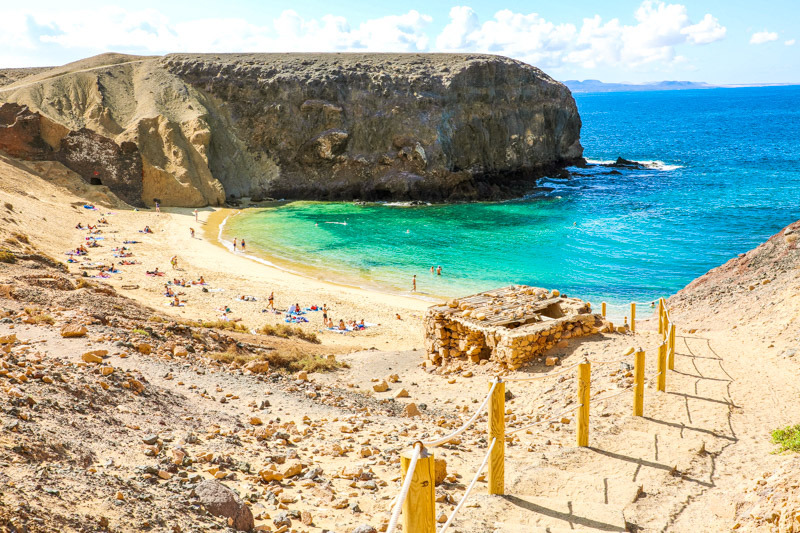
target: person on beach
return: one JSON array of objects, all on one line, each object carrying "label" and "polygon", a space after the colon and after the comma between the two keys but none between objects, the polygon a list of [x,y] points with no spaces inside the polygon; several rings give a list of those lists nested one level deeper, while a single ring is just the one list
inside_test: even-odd
[{"label": "person on beach", "polygon": [[243,252],[245,252],[246,248],[246,243],[244,237],[241,241],[240,245],[242,253]]},{"label": "person on beach", "polygon": [[438,266],[436,271],[437,275],[441,275],[442,273],[442,267],[440,266]]},{"label": "person on beach", "polygon": [[274,292],[275,291],[271,292],[268,298],[268,308],[275,309],[274,304]]},{"label": "person on beach", "polygon": [[160,206],[159,202],[155,202],[155,209],[156,213],[160,213]]},{"label": "person on beach", "polygon": [[150,228],[149,226],[145,226],[143,233],[148,234],[152,234],[153,232]]},{"label": "person on beach", "polygon": [[346,331],[347,328],[343,319],[340,319],[339,323],[338,328],[340,331]]},{"label": "person on beach", "polygon": [[416,275],[413,275],[412,282],[412,292],[416,292],[417,288],[416,277]]},{"label": "person on beach", "polygon": [[195,217],[195,221],[198,222],[198,210],[196,209],[194,209],[193,213]]},{"label": "person on beach", "polygon": [[177,269],[178,267],[178,261],[177,256],[173,256],[170,261],[173,269]]},{"label": "person on beach", "polygon": [[191,238],[195,238],[195,232],[194,228],[190,228],[190,232]]},{"label": "person on beach", "polygon": [[81,222],[80,222],[76,225],[76,229],[85,229]]},{"label": "person on beach", "polygon": [[323,321],[326,325],[327,323],[327,316],[328,318],[327,311],[328,311],[326,302],[325,304],[324,302],[322,309],[323,315]]},{"label": "person on beach", "polygon": [[233,251],[236,252],[237,246],[237,238],[234,238],[233,243]]},{"label": "person on beach", "polygon": [[435,268],[433,265],[430,267],[430,271],[431,275],[434,275],[435,273]]}]

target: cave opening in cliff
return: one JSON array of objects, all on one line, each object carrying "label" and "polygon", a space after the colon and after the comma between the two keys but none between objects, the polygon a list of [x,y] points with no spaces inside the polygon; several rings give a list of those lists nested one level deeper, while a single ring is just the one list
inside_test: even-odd
[{"label": "cave opening in cliff", "polygon": [[102,182],[100,178],[96,177],[92,177],[91,179],[90,177],[90,185],[102,185]]}]

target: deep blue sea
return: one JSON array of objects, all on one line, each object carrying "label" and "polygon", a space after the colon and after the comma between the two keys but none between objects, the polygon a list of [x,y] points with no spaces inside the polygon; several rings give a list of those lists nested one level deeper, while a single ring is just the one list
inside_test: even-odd
[{"label": "deep blue sea", "polygon": [[[529,198],[509,202],[412,207],[395,205],[356,206],[349,203],[291,202],[267,209],[249,210],[228,220],[223,238],[246,237],[249,251],[283,266],[324,278],[409,293],[412,275],[416,273],[420,293],[434,295],[463,295],[512,283],[557,288],[571,296],[618,305],[670,295],[704,272],[756,246],[800,216],[800,86],[651,92],[575,94],[583,125],[581,137],[587,159],[596,163],[618,158],[650,162],[648,170],[622,170],[620,175],[601,165],[574,170],[572,179],[544,179],[540,185],[551,189]],[[429,267],[442,265],[443,276],[430,275]]]}]

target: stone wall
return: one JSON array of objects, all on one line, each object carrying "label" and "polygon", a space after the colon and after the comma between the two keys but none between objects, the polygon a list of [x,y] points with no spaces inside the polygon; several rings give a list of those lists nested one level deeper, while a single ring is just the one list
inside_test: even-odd
[{"label": "stone wall", "polygon": [[[595,334],[610,327],[599,315],[592,314],[588,303],[572,298],[547,298],[540,292],[542,302],[547,311],[555,307],[564,315],[553,318],[542,315],[538,317],[525,308],[532,305],[529,300],[520,303],[520,310],[516,312],[523,324],[512,323],[512,327],[501,325],[492,325],[483,312],[475,312],[456,300],[445,306],[430,307],[425,319],[426,348],[429,360],[438,366],[453,358],[465,358],[475,363],[486,360],[513,370],[544,355],[547,351],[572,338]],[[526,291],[532,289],[523,287]]]}]

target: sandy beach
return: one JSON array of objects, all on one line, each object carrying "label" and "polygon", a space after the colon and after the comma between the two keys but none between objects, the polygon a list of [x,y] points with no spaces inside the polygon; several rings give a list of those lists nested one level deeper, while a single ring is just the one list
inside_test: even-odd
[{"label": "sandy beach", "polygon": [[[250,329],[256,329],[266,324],[285,324],[285,312],[290,305],[299,304],[302,309],[327,304],[330,318],[361,321],[375,325],[365,330],[343,334],[325,329],[321,311],[309,311],[301,316],[309,322],[295,324],[303,329],[317,333],[325,344],[346,347],[391,347],[395,349],[419,349],[422,345],[421,318],[429,303],[417,299],[340,285],[303,276],[261,263],[239,252],[233,254],[218,242],[219,225],[231,210],[202,210],[196,222],[191,209],[170,208],[157,213],[153,211],[121,212],[109,218],[110,231],[103,247],[93,254],[93,260],[111,259],[110,250],[128,239],[138,240],[142,243],[127,245],[142,264],[121,267],[123,273],[106,280],[123,293],[171,315],[183,318],[210,320],[220,319],[226,306],[232,311],[226,315],[232,320],[239,320]],[[168,304],[172,299],[164,296],[164,284],[174,278],[195,281],[201,277],[205,278],[207,293],[199,285],[176,288],[185,307],[173,307]],[[275,291],[274,307],[277,313],[268,308],[268,295]],[[149,276],[144,273],[158,267],[165,276]],[[178,268],[174,271],[170,265],[171,256],[177,256]],[[154,234],[137,233],[148,225]],[[242,296],[255,297],[256,301],[241,301]],[[139,285],[139,289],[125,290],[131,284]],[[191,237],[190,228],[195,228],[195,238]],[[76,234],[86,233],[75,229]]]}]

